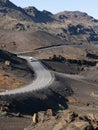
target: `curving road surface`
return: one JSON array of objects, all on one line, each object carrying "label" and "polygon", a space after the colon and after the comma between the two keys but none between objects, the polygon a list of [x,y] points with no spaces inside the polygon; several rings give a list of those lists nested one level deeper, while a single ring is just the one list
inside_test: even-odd
[{"label": "curving road surface", "polygon": [[29,84],[23,87],[11,90],[4,92],[0,92],[1,97],[3,95],[8,95],[19,94],[29,92],[36,90],[41,89],[45,87],[48,87],[51,83],[52,85],[53,80],[54,82],[54,77],[41,63],[41,62],[34,58],[33,59],[31,62],[30,57],[25,57],[27,56],[23,57],[25,56],[20,56],[20,57],[25,59],[29,62],[28,63],[35,72],[36,76],[35,80],[34,80]]}]

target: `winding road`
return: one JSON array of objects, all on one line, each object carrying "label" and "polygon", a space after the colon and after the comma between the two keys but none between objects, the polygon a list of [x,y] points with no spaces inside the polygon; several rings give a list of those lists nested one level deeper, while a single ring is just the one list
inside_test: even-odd
[{"label": "winding road", "polygon": [[54,76],[43,66],[45,65],[41,65],[43,64],[38,60],[34,58],[33,57],[31,61],[30,57],[24,56],[18,56],[25,59],[26,59],[28,63],[32,70],[33,69],[34,71],[36,76],[35,80],[34,80],[29,84],[23,87],[11,90],[4,92],[0,92],[0,96],[7,95],[20,94],[28,92],[32,92],[32,91],[44,88],[49,86],[53,83],[54,79]]}]

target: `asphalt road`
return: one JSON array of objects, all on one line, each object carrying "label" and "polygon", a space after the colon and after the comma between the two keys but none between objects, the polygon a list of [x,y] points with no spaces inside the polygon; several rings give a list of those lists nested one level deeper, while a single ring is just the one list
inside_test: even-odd
[{"label": "asphalt road", "polygon": [[[55,45],[55,46],[45,47],[45,48],[44,47],[43,48],[40,48],[32,51],[23,51],[23,52],[18,52],[14,54],[17,54],[17,55],[27,55],[28,54],[36,53],[37,52],[37,53],[42,51],[50,50],[50,49],[57,49],[58,48],[64,47],[68,45],[68,47],[77,47],[78,45],[73,45],[73,44],[66,44],[64,45],[64,44],[63,45]],[[79,45],[80,46],[80,45]]]},{"label": "asphalt road", "polygon": [[41,65],[43,64],[38,60],[34,58],[33,58],[32,62],[30,58],[30,57],[25,56],[24,58],[24,56],[20,56],[20,57],[25,59],[27,60],[29,65],[30,65],[31,69],[33,69],[35,73],[35,78],[36,76],[35,80],[34,80],[29,84],[23,87],[11,90],[4,92],[0,92],[1,97],[3,95],[7,95],[20,94],[28,92],[31,92],[35,90],[41,89],[47,87],[51,84],[52,84],[53,80],[54,82],[54,76],[43,66],[45,65]]}]

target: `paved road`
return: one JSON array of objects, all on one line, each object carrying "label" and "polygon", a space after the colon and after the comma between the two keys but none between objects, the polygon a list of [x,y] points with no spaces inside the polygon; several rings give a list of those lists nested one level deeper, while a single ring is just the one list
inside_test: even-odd
[{"label": "paved road", "polygon": [[75,75],[73,74],[67,74],[58,72],[54,72],[54,74],[58,74],[59,76],[63,76],[63,77],[72,79],[78,81],[82,82],[89,85],[96,86],[97,88],[98,84],[97,83],[93,83],[86,79],[88,79],[88,78],[84,76],[76,74]]},{"label": "paved road", "polygon": [[33,80],[30,84],[23,87],[12,90],[11,90],[4,92],[0,92],[1,97],[2,95],[6,95],[19,94],[29,92],[36,90],[41,89],[45,87],[48,87],[51,83],[52,85],[52,83],[54,80],[54,76],[43,66],[41,62],[34,58],[33,57],[33,61],[30,60],[30,57],[26,57],[22,56],[20,56],[28,61],[28,63],[35,72],[36,77],[35,80]]},{"label": "paved road", "polygon": [[29,53],[30,54],[34,53],[38,52],[36,53],[43,51],[49,50],[53,49],[62,48],[66,46],[71,47],[78,47],[78,45],[68,44],[61,44],[63,45],[58,45],[47,47],[39,48],[35,50],[29,51],[18,52],[14,54],[21,55],[27,55]]}]

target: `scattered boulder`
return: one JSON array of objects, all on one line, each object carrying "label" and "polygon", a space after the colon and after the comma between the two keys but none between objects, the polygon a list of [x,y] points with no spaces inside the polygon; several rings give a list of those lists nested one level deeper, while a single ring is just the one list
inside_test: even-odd
[{"label": "scattered boulder", "polygon": [[35,129],[33,130],[39,129],[43,130],[43,127],[45,130],[46,125],[48,128],[48,125],[52,125],[52,127],[49,126],[48,130],[52,129],[53,130],[97,130],[98,128],[98,119],[95,115],[91,114],[85,114],[87,115],[79,114],[78,114],[69,110],[65,110],[61,111],[58,113],[56,114],[58,115],[53,116],[53,111],[50,109],[46,110],[48,111],[42,111],[34,114],[33,117],[33,123],[31,123],[31,125],[27,128],[23,129],[26,130],[31,130]]},{"label": "scattered boulder", "polygon": [[16,30],[20,31],[24,31],[25,30],[25,26],[23,24],[19,23],[17,23],[14,28]]},{"label": "scattered boulder", "polygon": [[68,110],[64,110],[62,114],[61,120],[58,122],[60,123],[58,123],[54,126],[53,130],[62,130],[60,129],[65,130],[65,129],[68,130],[96,130],[96,129],[98,125],[97,122],[98,124],[96,117],[95,119],[94,115],[91,114],[87,115],[80,115]]},{"label": "scattered boulder", "polygon": [[92,92],[91,95],[93,97],[98,98],[98,93]]},{"label": "scattered boulder", "polygon": [[48,109],[47,111],[43,111],[36,113],[33,114],[32,120],[33,124],[40,123],[38,122],[43,122],[47,120],[51,119],[52,115],[53,117],[53,113],[52,109]]},{"label": "scattered boulder", "polygon": [[7,114],[7,112],[5,111],[1,111],[0,109],[0,117],[6,116]]},{"label": "scattered boulder", "polygon": [[42,111],[37,113],[38,120],[37,118],[38,122],[43,122],[43,121],[51,119],[52,115],[53,117],[53,113],[52,109],[48,109],[47,111]]},{"label": "scattered boulder", "polygon": [[6,59],[5,64],[6,66],[10,66],[11,62],[7,60]]},{"label": "scattered boulder", "polygon": [[98,67],[98,63],[96,63],[96,67]]},{"label": "scattered boulder", "polygon": [[37,114],[35,112],[32,118],[32,121],[35,125],[37,122]]}]

